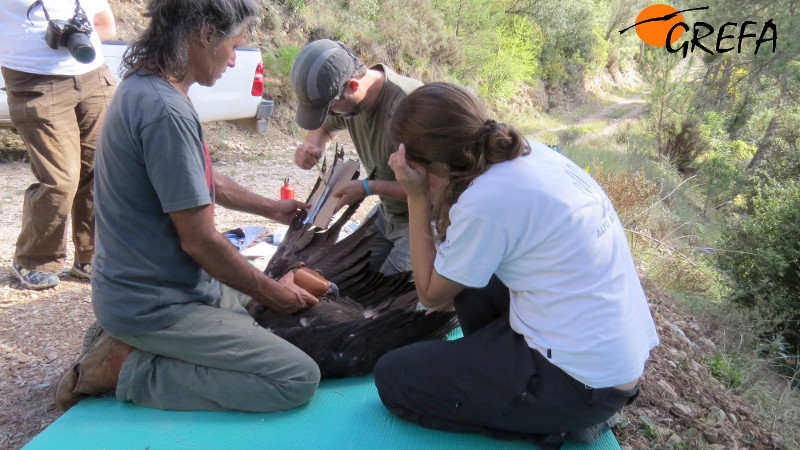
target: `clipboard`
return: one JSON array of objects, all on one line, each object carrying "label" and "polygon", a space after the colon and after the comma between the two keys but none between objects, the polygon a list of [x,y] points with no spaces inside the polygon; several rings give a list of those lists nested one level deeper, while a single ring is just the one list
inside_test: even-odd
[{"label": "clipboard", "polygon": [[304,222],[305,225],[311,225],[323,229],[327,228],[335,211],[335,209],[338,199],[333,197],[333,193],[342,185],[356,178],[361,164],[357,160],[342,161],[343,156],[337,148],[336,156],[334,162],[329,170],[324,174],[325,178],[320,181],[322,185],[323,189],[314,191],[308,202],[311,205],[308,210],[309,212]]}]

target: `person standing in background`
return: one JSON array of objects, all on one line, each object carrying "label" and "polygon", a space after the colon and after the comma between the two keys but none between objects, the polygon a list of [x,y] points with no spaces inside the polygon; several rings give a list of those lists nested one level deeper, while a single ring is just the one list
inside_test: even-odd
[{"label": "person standing in background", "polygon": [[94,251],[93,180],[95,149],[104,114],[115,88],[115,80],[105,64],[101,49],[101,41],[112,39],[117,32],[114,17],[107,0],[59,1],[4,0],[0,5],[0,64],[6,87],[11,121],[26,145],[35,182],[25,191],[22,222],[11,271],[26,289],[46,289],[56,286],[67,257],[67,240],[68,218],[72,217],[72,238],[75,249],[74,260],[70,273],[78,278],[88,278],[92,271],[91,261]]}]

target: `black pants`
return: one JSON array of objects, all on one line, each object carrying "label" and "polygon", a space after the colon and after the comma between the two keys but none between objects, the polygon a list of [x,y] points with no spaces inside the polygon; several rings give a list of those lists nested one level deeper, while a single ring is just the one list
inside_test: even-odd
[{"label": "black pants", "polygon": [[425,341],[398,349],[383,356],[374,369],[374,379],[381,399],[386,408],[400,417],[426,427],[451,431],[484,433],[498,439],[527,439],[538,442],[543,436],[580,430],[604,422],[636,397],[638,388],[627,391],[610,388],[596,389],[588,388],[552,364],[542,355],[528,346],[523,337],[512,330],[508,321],[509,298],[508,288],[494,276],[485,288],[464,290],[455,298],[455,306],[465,337],[455,341]]}]

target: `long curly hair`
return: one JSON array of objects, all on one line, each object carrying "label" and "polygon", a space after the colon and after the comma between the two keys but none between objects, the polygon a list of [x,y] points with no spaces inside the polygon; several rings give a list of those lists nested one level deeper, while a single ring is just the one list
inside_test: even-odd
[{"label": "long curly hair", "polygon": [[435,82],[420,87],[399,103],[392,117],[390,131],[394,142],[405,144],[406,156],[409,160],[427,165],[436,162],[444,163],[448,166],[449,177],[443,191],[433,202],[433,212],[437,231],[443,239],[450,223],[449,212],[460,196],[471,184],[475,178],[482,174],[493,164],[515,159],[531,152],[529,144],[520,131],[510,125],[496,122],[488,118],[488,112],[479,99],[463,88],[451,83]]},{"label": "long curly hair", "polygon": [[123,56],[122,65],[127,75],[140,70],[149,72],[169,80],[183,81],[186,71],[189,47],[192,40],[203,26],[210,25],[214,27],[214,35],[218,40],[237,34],[243,25],[248,25],[257,22],[259,9],[256,0],[150,0],[143,16],[150,19],[148,27],[130,46]]}]

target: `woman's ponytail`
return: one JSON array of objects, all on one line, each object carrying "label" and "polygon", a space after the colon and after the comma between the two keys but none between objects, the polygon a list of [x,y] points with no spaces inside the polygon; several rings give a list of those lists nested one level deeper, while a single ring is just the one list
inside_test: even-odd
[{"label": "woman's ponytail", "polygon": [[512,126],[502,123],[498,123],[491,119],[487,119],[479,129],[477,137],[478,151],[482,153],[487,164],[494,164],[514,159],[522,155],[530,153],[530,148],[528,142],[520,132]]}]

